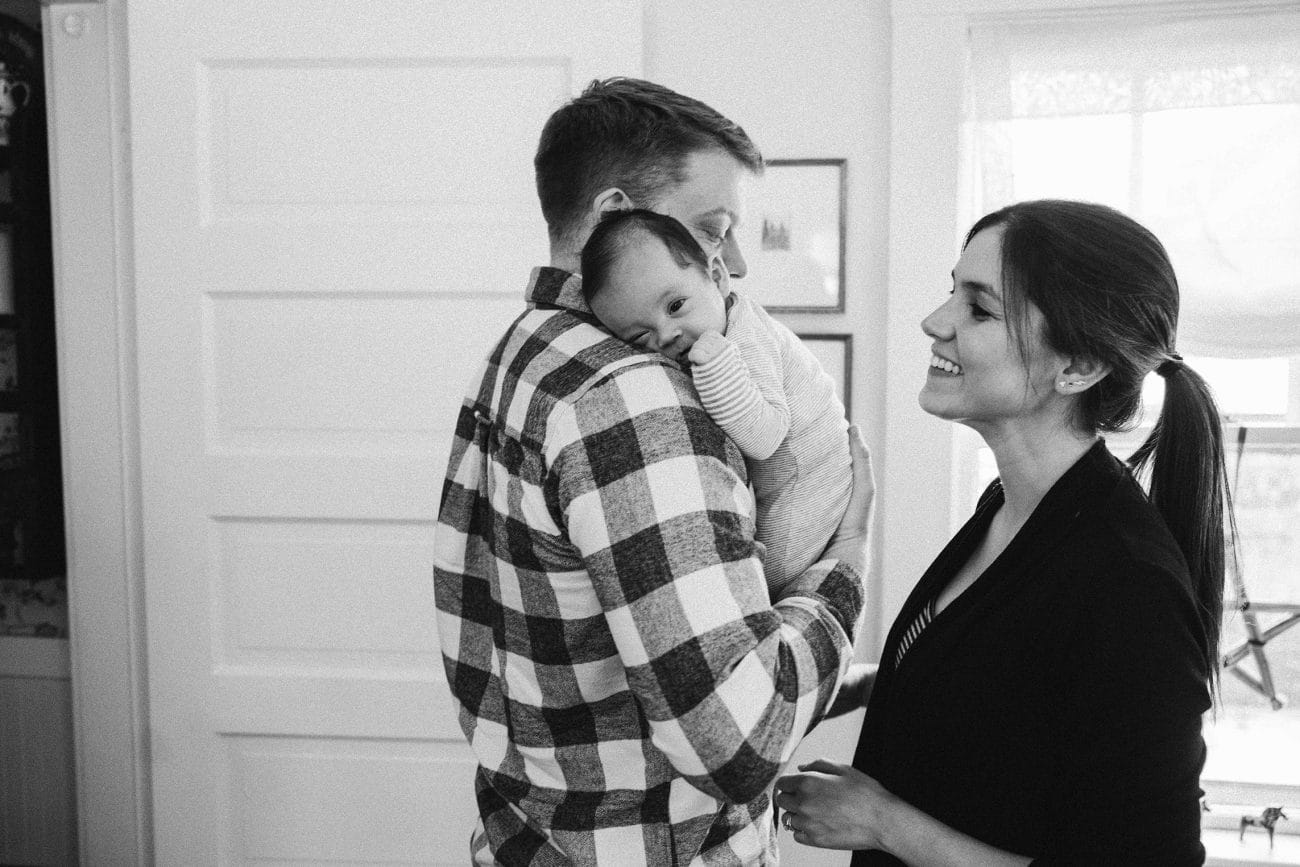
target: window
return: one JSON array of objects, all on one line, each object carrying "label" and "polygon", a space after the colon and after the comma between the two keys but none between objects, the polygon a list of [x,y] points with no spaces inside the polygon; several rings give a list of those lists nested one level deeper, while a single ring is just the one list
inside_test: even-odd
[{"label": "window", "polygon": [[[1014,201],[1048,196],[1102,201],[1138,218],[1160,237],[1169,251],[1183,287],[1178,350],[1210,381],[1225,417],[1240,532],[1241,575],[1260,629],[1267,631],[1300,610],[1300,10],[1281,8],[1216,13],[1199,4],[1185,12],[1102,12],[991,18],[971,24],[961,186],[962,230],[982,214]],[[1203,779],[1211,811],[1206,825],[1236,828],[1243,813],[1300,799],[1300,628],[1287,625],[1263,647],[1275,688],[1294,700],[1276,710],[1261,691],[1225,671],[1220,708],[1205,720],[1209,756]],[[961,432],[954,509],[964,519],[996,469],[977,436]],[[1138,445],[1158,411],[1161,383],[1154,375],[1148,385],[1146,424],[1110,443],[1123,456]],[[1231,608],[1225,612],[1222,646],[1225,653],[1246,644],[1246,615]],[[1238,670],[1260,680],[1254,660],[1247,657]],[[1281,822],[1277,833],[1300,832],[1300,822]],[[1225,597],[1238,598],[1231,579]]]}]

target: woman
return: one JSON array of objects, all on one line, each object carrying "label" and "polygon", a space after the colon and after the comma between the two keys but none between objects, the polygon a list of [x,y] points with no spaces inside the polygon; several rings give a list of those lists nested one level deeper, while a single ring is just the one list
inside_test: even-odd
[{"label": "woman", "polygon": [[[995,456],[1000,476],[983,495],[974,515],[943,550],[908,598],[886,641],[878,669],[860,669],[845,689],[869,707],[852,767],[817,761],[778,781],[777,803],[797,843],[856,851],[852,864],[1201,864],[1199,781],[1205,750],[1199,727],[1214,691],[1226,537],[1231,528],[1219,416],[1204,382],[1174,351],[1179,289],[1160,241],[1136,222],[1105,206],[1065,201],[1018,203],[980,219],[967,235],[950,298],[921,323],[934,348],[920,403],[931,414],[968,425],[981,434]],[[1139,412],[1142,381],[1153,369],[1165,379],[1165,396],[1158,424],[1127,467],[1110,455],[1100,435],[1131,423]],[[1149,496],[1134,476],[1149,479]]]}]

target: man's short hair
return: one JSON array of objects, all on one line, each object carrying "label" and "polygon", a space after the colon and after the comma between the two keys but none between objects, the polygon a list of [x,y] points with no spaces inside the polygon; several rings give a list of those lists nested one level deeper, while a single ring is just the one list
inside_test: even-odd
[{"label": "man's short hair", "polygon": [[661,193],[684,180],[685,162],[691,153],[713,150],[728,153],[749,170],[762,173],[763,157],[743,129],[706,104],[649,81],[620,77],[592,81],[582,93],[552,114],[543,128],[534,162],[538,194],[552,243],[573,242],[595,195],[607,188],[620,187],[639,208],[653,204]]},{"label": "man's short hair", "polygon": [[613,267],[632,243],[646,236],[662,242],[678,266],[682,268],[698,267],[706,276],[709,272],[707,256],[691,232],[675,218],[645,209],[629,209],[606,212],[593,230],[583,249],[581,259],[582,291],[588,304],[608,285]]}]

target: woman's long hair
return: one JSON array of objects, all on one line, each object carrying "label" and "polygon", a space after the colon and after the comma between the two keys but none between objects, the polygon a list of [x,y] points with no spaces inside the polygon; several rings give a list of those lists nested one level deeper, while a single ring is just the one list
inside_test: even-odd
[{"label": "woman's long hair", "polygon": [[1227,478],[1221,421],[1217,406],[1203,378],[1184,363],[1174,348],[1180,299],[1177,280],[1163,245],[1148,229],[1118,211],[1102,205],[1064,200],[1038,200],[1014,204],[981,218],[967,233],[966,243],[984,228],[1002,227],[1002,276],[1009,327],[1026,357],[1029,350],[1025,337],[1030,303],[1043,312],[1046,343],[1062,355],[1086,358],[1108,365],[1111,373],[1081,395],[1074,422],[1081,430],[1097,433],[1125,430],[1140,415],[1143,379],[1154,370],[1165,379],[1164,401],[1155,428],[1128,462],[1139,479],[1147,480],[1149,496],[1185,556],[1205,638],[1203,651],[1208,683],[1215,688],[1219,670],[1218,652],[1225,570],[1225,552],[1235,552],[1236,530]]}]

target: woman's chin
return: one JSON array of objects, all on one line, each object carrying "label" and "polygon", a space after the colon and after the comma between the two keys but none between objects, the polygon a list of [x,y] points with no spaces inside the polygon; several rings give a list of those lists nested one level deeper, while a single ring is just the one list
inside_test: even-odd
[{"label": "woman's chin", "polygon": [[918,396],[918,402],[923,411],[933,416],[948,420],[952,420],[950,400],[945,400],[944,396],[933,393],[928,387],[922,389]]}]

